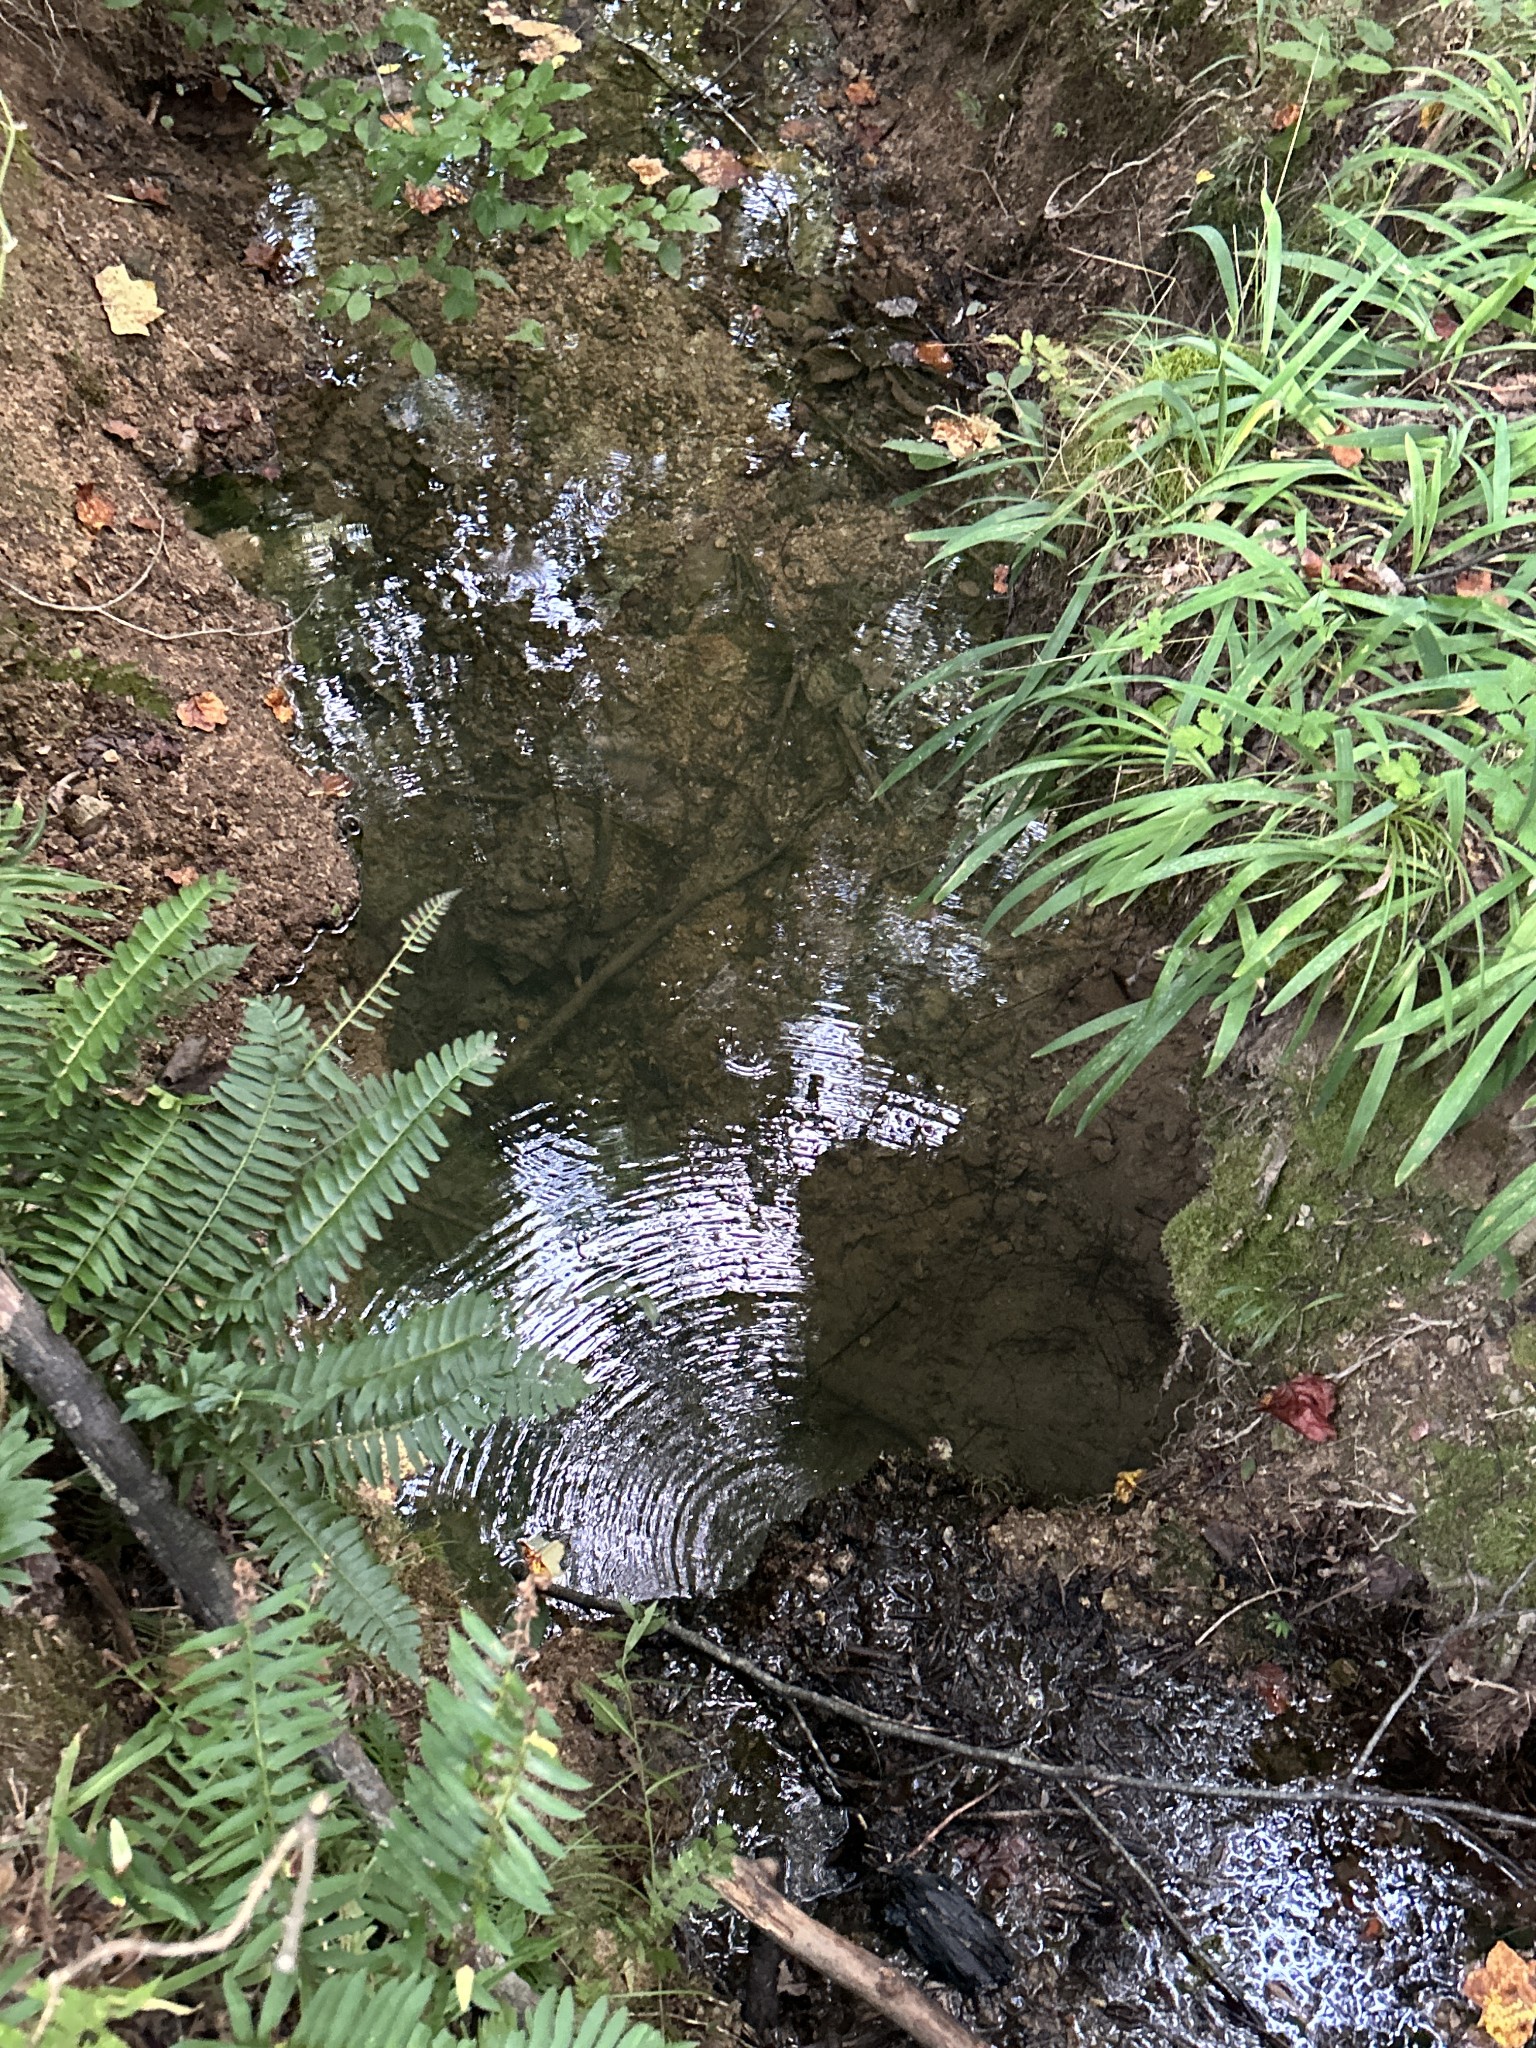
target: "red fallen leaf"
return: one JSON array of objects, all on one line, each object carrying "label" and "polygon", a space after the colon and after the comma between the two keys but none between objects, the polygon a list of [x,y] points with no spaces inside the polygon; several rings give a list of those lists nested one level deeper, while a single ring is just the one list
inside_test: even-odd
[{"label": "red fallen leaf", "polygon": [[1276,108],[1272,114],[1270,123],[1272,131],[1276,133],[1284,132],[1295,126],[1301,118],[1303,109],[1300,103],[1288,102]]},{"label": "red fallen leaf", "polygon": [[127,195],[138,204],[167,207],[171,201],[168,188],[164,180],[153,178],[128,178],[125,187]]},{"label": "red fallen leaf", "polygon": [[132,442],[138,440],[140,431],[135,424],[116,418],[101,422],[101,430],[110,437],[125,442]]},{"label": "red fallen leaf", "polygon": [[176,707],[176,716],[180,724],[190,729],[209,732],[228,723],[227,707],[219,696],[211,691],[201,691],[183,700]]},{"label": "red fallen leaf", "polygon": [[242,257],[243,265],[258,271],[270,278],[277,275],[290,251],[291,245],[287,239],[256,238],[246,245]]},{"label": "red fallen leaf", "polygon": [[308,792],[310,796],[322,799],[338,798],[350,794],[351,784],[348,777],[334,770],[327,770],[320,773],[311,783]]},{"label": "red fallen leaf", "polygon": [[1275,1420],[1294,1429],[1309,1442],[1320,1444],[1337,1438],[1337,1428],[1331,1419],[1337,1407],[1337,1388],[1332,1382],[1319,1375],[1307,1373],[1296,1376],[1260,1395],[1257,1405]]},{"label": "red fallen leaf", "polygon": [[1334,462],[1342,468],[1351,469],[1360,465],[1364,459],[1364,450],[1343,444],[1328,444],[1327,451]]},{"label": "red fallen leaf", "polygon": [[849,104],[856,107],[869,107],[878,103],[879,94],[867,77],[860,75],[847,84],[844,95]]},{"label": "red fallen leaf", "polygon": [[1003,597],[1008,595],[1010,578],[1009,565],[1003,561],[994,565],[992,572],[992,591],[995,596]]},{"label": "red fallen leaf", "polygon": [[947,372],[953,368],[953,360],[946,346],[941,342],[930,341],[918,344],[914,352],[916,360],[928,368],[941,372]]},{"label": "red fallen leaf", "polygon": [[741,185],[747,177],[747,166],[732,150],[717,146],[700,146],[689,151],[681,159],[683,168],[695,176],[701,185],[720,191],[732,190]]},{"label": "red fallen leaf", "polygon": [[1244,1683],[1261,1701],[1270,1713],[1277,1715],[1286,1711],[1293,1703],[1293,1695],[1288,1674],[1277,1663],[1266,1661],[1255,1666],[1245,1674]]},{"label": "red fallen leaf", "polygon": [[1460,321],[1455,312],[1448,306],[1442,305],[1436,308],[1431,318],[1432,330],[1438,338],[1447,339],[1457,331]]},{"label": "red fallen leaf", "polygon": [[285,687],[279,683],[273,685],[264,695],[263,702],[272,711],[275,718],[280,724],[287,724],[292,722],[295,716],[295,705]]},{"label": "red fallen leaf", "polygon": [[77,521],[86,531],[94,535],[112,526],[115,519],[115,505],[97,491],[94,481],[77,484],[74,510]]},{"label": "red fallen leaf", "polygon": [[177,888],[189,887],[199,879],[199,870],[194,866],[189,865],[164,871],[164,879]]},{"label": "red fallen leaf", "polygon": [[1327,575],[1328,564],[1324,557],[1311,548],[1304,548],[1300,554],[1299,563],[1303,576],[1309,581],[1315,582],[1323,579]]}]

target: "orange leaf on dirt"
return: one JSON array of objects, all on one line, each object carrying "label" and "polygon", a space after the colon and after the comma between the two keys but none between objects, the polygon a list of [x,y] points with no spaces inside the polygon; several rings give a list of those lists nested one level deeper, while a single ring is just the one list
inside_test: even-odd
[{"label": "orange leaf on dirt", "polygon": [[995,596],[1007,596],[1009,592],[1010,576],[1009,565],[1005,562],[999,562],[992,567],[992,591]]},{"label": "orange leaf on dirt", "polygon": [[210,733],[228,723],[228,710],[222,699],[213,691],[201,691],[183,700],[176,707],[177,720],[186,728]]},{"label": "orange leaf on dirt", "polygon": [[879,94],[867,77],[861,75],[849,82],[845,89],[845,98],[850,105],[857,107],[869,107],[878,103]]},{"label": "orange leaf on dirt", "polygon": [[743,183],[747,175],[746,165],[733,151],[720,146],[700,146],[689,151],[681,160],[683,167],[696,177],[702,185],[720,191],[732,190]]},{"label": "orange leaf on dirt", "polygon": [[1364,451],[1358,448],[1342,444],[1328,444],[1327,452],[1336,465],[1345,469],[1351,469],[1360,465],[1364,459]]},{"label": "orange leaf on dirt", "polygon": [[1460,597],[1488,596],[1492,591],[1492,573],[1485,568],[1460,571],[1456,578],[1455,593]]},{"label": "orange leaf on dirt", "polygon": [[1482,2029],[1499,2048],[1524,2048],[1536,2026],[1536,1967],[1501,1939],[1489,1952],[1483,1964],[1469,1973],[1462,1984],[1462,1995],[1478,2008]]},{"label": "orange leaf on dirt", "polygon": [[953,457],[961,460],[996,449],[1001,444],[1001,433],[995,421],[985,415],[955,416],[939,416],[929,424],[929,438],[946,448]]},{"label": "orange leaf on dirt", "polygon": [[1276,133],[1284,132],[1296,126],[1302,115],[1302,105],[1296,102],[1290,102],[1277,107],[1272,114],[1270,123],[1272,131]]},{"label": "orange leaf on dirt", "polygon": [[405,204],[420,215],[428,216],[442,209],[448,202],[443,188],[434,184],[422,186],[407,178],[403,184],[402,195]]},{"label": "orange leaf on dirt", "polygon": [[409,110],[392,110],[384,111],[380,116],[381,125],[391,131],[411,134],[415,133],[415,123],[414,114]]},{"label": "orange leaf on dirt", "polygon": [[134,277],[122,262],[106,266],[94,275],[93,282],[100,297],[110,331],[115,335],[148,335],[153,322],[163,317],[154,280]]},{"label": "orange leaf on dirt", "polygon": [[170,195],[166,184],[163,180],[154,178],[128,178],[125,187],[127,195],[138,204],[164,208],[170,204]]},{"label": "orange leaf on dirt", "polygon": [[275,278],[290,251],[291,245],[286,239],[257,238],[247,244],[242,255],[242,265],[258,271],[271,278]]},{"label": "orange leaf on dirt", "polygon": [[280,724],[287,724],[293,721],[295,714],[295,706],[287,690],[281,683],[273,685],[264,695],[263,701]]},{"label": "orange leaf on dirt", "polygon": [[1320,581],[1326,576],[1328,565],[1324,557],[1311,548],[1303,548],[1299,558],[1299,563],[1303,576],[1309,581]]},{"label": "orange leaf on dirt", "polygon": [[189,887],[199,879],[199,870],[194,866],[188,865],[165,871],[164,879],[177,888]]},{"label": "orange leaf on dirt", "polygon": [[947,372],[953,368],[953,360],[946,346],[941,342],[929,341],[917,345],[914,351],[916,360],[926,367],[939,372]]},{"label": "orange leaf on dirt", "polygon": [[112,526],[115,519],[115,505],[98,492],[93,481],[77,484],[74,510],[77,521],[86,531],[94,535]]},{"label": "orange leaf on dirt", "polygon": [[641,185],[648,190],[670,174],[667,165],[655,157],[638,156],[627,159],[627,167]]},{"label": "orange leaf on dirt", "polygon": [[338,771],[327,770],[321,772],[310,784],[308,795],[322,799],[338,798],[350,794],[351,786],[349,778]]},{"label": "orange leaf on dirt", "polygon": [[1332,1418],[1337,1406],[1337,1389],[1333,1383],[1319,1375],[1309,1373],[1295,1376],[1260,1396],[1257,1405],[1276,1421],[1289,1426],[1308,1441],[1317,1444],[1333,1441],[1338,1433]]}]

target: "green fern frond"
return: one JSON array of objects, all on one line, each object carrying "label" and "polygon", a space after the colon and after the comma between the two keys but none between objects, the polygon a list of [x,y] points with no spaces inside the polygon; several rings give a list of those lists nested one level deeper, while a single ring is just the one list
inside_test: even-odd
[{"label": "green fern frond", "polygon": [[467,1608],[449,1642],[447,1655],[453,1686],[431,1681],[420,1739],[420,1761],[408,1771],[404,1797],[381,1843],[368,1891],[383,1922],[405,1930],[427,1901],[440,1926],[495,1916],[509,1906],[533,1913],[547,1913],[551,1896],[541,1860],[558,1858],[562,1847],[545,1826],[546,1819],[578,1819],[580,1812],[558,1793],[583,1788],[585,1782],[558,1762],[558,1724],[535,1703],[516,1665],[514,1649]]},{"label": "green fern frond", "polygon": [[12,1605],[16,1591],[29,1583],[22,1561],[49,1546],[53,1487],[46,1481],[25,1476],[34,1462],[49,1448],[47,1441],[33,1437],[21,1416],[13,1414],[0,1426],[0,1610]]},{"label": "green fern frond", "polygon": [[28,1214],[19,1220],[14,1259],[22,1277],[47,1304],[53,1327],[61,1329],[71,1308],[121,1296],[128,1286],[140,1235],[182,1159],[183,1105],[168,1097],[138,1105],[103,1104],[82,1150],[69,1149],[58,1162],[61,1170],[43,1189],[32,1189]]},{"label": "green fern frond", "polygon": [[409,1677],[419,1678],[420,1623],[417,1612],[389,1569],[375,1555],[355,1518],[300,1486],[292,1485],[277,1456],[242,1471],[233,1503],[236,1512],[249,1521],[278,1572],[289,1582],[304,1583],[316,1570],[321,1574],[316,1593],[317,1606],[355,1643]]},{"label": "green fern frond", "polygon": [[162,1181],[159,1203],[139,1226],[134,1282],[108,1324],[109,1340],[136,1363],[148,1342],[192,1333],[209,1320],[209,1304],[235,1295],[266,1259],[259,1240],[273,1225],[315,1149],[322,1123],[322,1105],[304,1077],[313,1037],[303,1011],[285,997],[248,1003],[242,1035],[209,1101],[187,1118],[176,1173]]},{"label": "green fern frond", "polygon": [[457,889],[429,898],[402,921],[403,940],[384,969],[361,998],[333,1012],[334,1026],[316,1049],[315,1060],[330,1052],[348,1029],[374,1030],[387,1014],[398,982],[413,971],[407,963],[410,957],[424,950],[433,941],[458,893]]},{"label": "green fern frond", "polygon": [[573,1367],[521,1345],[506,1332],[506,1307],[492,1296],[467,1290],[447,1301],[419,1308],[390,1330],[350,1341],[323,1341],[298,1353],[274,1389],[276,1398],[292,1415],[284,1439],[297,1454],[312,1485],[390,1484],[443,1461],[453,1449],[473,1442],[491,1422],[504,1417],[538,1419],[580,1399],[586,1383]]},{"label": "green fern frond", "polygon": [[77,984],[62,983],[56,1027],[45,1053],[45,1109],[56,1115],[95,1083],[105,1082],[109,1063],[152,1018],[174,973],[198,947],[206,931],[210,908],[233,894],[234,884],[223,876],[201,879],[143,912],[130,935],[113,948],[104,964]]},{"label": "green fern frond", "polygon": [[461,1097],[466,1086],[487,1086],[499,1060],[493,1035],[481,1033],[423,1056],[410,1071],[367,1084],[360,1092],[367,1106],[345,1136],[309,1169],[286,1208],[276,1231],[269,1276],[256,1282],[238,1297],[277,1328],[291,1319],[300,1296],[323,1301],[332,1283],[352,1271],[395,1208],[419,1187],[447,1143],[439,1123],[449,1111],[467,1112]]},{"label": "green fern frond", "polygon": [[579,2011],[569,1988],[559,1992],[547,1991],[536,2008],[520,2022],[510,2023],[505,2032],[498,2030],[491,2037],[497,2048],[666,2048],[665,2036],[648,2024],[634,2021],[622,2007],[611,2011],[606,2000],[601,2000],[584,2014]]},{"label": "green fern frond", "polygon": [[305,1998],[302,2015],[291,2036],[293,2048],[434,2048],[438,2040],[451,2045],[455,2038],[423,2023],[428,2006],[442,1997],[445,1986],[441,1975],[411,1974],[382,1982],[376,1955],[347,1958]]}]

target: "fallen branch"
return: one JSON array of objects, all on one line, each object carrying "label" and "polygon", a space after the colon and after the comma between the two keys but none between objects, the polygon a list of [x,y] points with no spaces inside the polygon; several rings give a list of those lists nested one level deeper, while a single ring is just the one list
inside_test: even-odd
[{"label": "fallen branch", "polygon": [[[236,1625],[242,1617],[231,1566],[208,1527],[179,1504],[100,1380],[73,1345],[53,1330],[40,1303],[0,1265],[0,1353],[71,1442],[108,1501],[118,1510],[200,1625],[211,1630]],[[345,1785],[370,1823],[381,1831],[395,1805],[392,1793],[351,1732],[344,1732],[315,1755],[322,1774]]]},{"label": "fallen branch", "polygon": [[928,1997],[899,1968],[831,1930],[792,1904],[769,1882],[762,1864],[735,1856],[730,1877],[714,1877],[708,1880],[721,1897],[752,1924],[769,1934],[785,1950],[869,2004],[923,2048],[980,2048],[979,2037],[955,2021]]},{"label": "fallen branch", "polygon": [[[980,1745],[945,1735],[942,1731],[874,1712],[842,1699],[781,1678],[714,1639],[670,1621],[659,1621],[653,1630],[686,1650],[737,1674],[755,1689],[911,1745],[1002,1768],[1049,1784],[1161,1794],[1232,1804],[1294,1808],[1321,1805],[1459,1819],[1536,1833],[1536,1815],[1489,1807],[1473,1801],[1370,1789],[1337,1778],[1308,1785],[1269,1786],[1132,1774],[1086,1764],[1053,1764],[1025,1750]],[[545,1597],[612,1618],[633,1619],[633,1610],[623,1604],[561,1586],[547,1586]]]},{"label": "fallen branch", "polygon": [[609,983],[646,954],[681,921],[708,902],[747,883],[781,858],[803,835],[818,814],[813,814],[765,855],[719,879],[697,881],[684,889],[671,907],[617,951],[600,963],[565,1003],[529,1034],[512,1042],[504,1061],[504,1072],[522,1066],[559,1037]]}]

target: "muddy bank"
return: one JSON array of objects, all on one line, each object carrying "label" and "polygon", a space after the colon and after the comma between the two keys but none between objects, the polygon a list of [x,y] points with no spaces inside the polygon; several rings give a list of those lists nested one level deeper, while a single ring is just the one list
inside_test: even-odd
[{"label": "muddy bank", "polygon": [[[49,18],[0,27],[8,99],[25,128],[4,196],[17,242],[0,302],[0,631],[0,785],[34,817],[50,812],[40,851],[50,861],[116,884],[119,922],[170,891],[173,875],[224,869],[242,882],[240,897],[215,920],[219,937],[253,945],[243,987],[265,988],[296,971],[317,930],[345,919],[356,901],[356,882],[328,797],[265,700],[289,673],[285,614],[246,595],[218,550],[187,528],[172,491],[195,473],[274,466],[273,410],[316,351],[288,294],[258,262],[265,179],[249,121],[203,92],[178,88],[188,71],[173,30],[87,7],[62,40]],[[161,314],[143,335],[111,333],[94,278],[116,266],[153,288]],[[204,733],[179,722],[175,707],[202,692],[219,698],[227,721]]]}]

